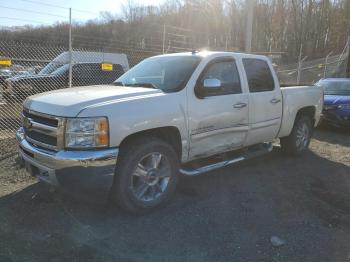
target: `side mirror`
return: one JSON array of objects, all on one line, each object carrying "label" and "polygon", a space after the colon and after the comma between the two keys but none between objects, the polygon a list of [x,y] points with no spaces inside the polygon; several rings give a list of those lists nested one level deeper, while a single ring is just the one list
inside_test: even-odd
[{"label": "side mirror", "polygon": [[213,78],[214,79],[205,79],[201,85],[199,86],[195,90],[197,97],[202,98],[203,98],[219,91],[220,91],[221,87],[221,81],[217,79]]},{"label": "side mirror", "polygon": [[209,92],[212,91],[218,91],[221,87],[221,81],[217,79],[213,78],[214,79],[205,79],[203,82],[203,88],[209,91]]},{"label": "side mirror", "polygon": [[211,79],[206,79],[197,84],[194,90],[195,93],[198,98],[202,99],[221,90],[222,86],[221,81],[218,79],[213,78]]}]

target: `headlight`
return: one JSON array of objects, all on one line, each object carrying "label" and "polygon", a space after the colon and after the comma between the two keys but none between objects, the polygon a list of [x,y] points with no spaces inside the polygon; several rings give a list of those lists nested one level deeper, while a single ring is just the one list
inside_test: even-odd
[{"label": "headlight", "polygon": [[65,140],[65,144],[66,148],[89,148],[108,147],[109,143],[109,132],[108,121],[106,117],[100,117],[96,118],[68,118],[66,124]]},{"label": "headlight", "polygon": [[342,109],[350,109],[350,104],[342,104],[337,106],[339,107],[337,108]]}]

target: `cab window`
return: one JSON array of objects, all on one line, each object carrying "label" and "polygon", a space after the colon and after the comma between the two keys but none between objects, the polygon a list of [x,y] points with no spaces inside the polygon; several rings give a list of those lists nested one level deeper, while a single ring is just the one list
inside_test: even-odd
[{"label": "cab window", "polygon": [[267,62],[263,60],[259,59],[255,59],[247,58],[248,59],[243,59],[243,63],[246,73],[248,81],[249,89],[250,92],[263,92],[270,91],[274,90],[275,86],[274,80],[269,66]]}]

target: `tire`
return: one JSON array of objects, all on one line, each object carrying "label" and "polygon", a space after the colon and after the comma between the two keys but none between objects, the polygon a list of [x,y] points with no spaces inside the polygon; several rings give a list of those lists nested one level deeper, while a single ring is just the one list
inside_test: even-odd
[{"label": "tire", "polygon": [[144,137],[125,144],[121,150],[120,158],[118,160],[114,182],[112,189],[112,197],[119,205],[123,209],[130,213],[139,214],[148,212],[166,203],[170,199],[174,192],[178,181],[178,174],[179,162],[177,154],[169,144],[160,139],[153,137]]},{"label": "tire", "polygon": [[302,116],[297,118],[293,127],[291,134],[287,137],[281,138],[280,140],[281,146],[283,151],[289,154],[296,155],[294,156],[300,155],[306,151],[310,143],[313,130],[312,122],[309,116]]}]

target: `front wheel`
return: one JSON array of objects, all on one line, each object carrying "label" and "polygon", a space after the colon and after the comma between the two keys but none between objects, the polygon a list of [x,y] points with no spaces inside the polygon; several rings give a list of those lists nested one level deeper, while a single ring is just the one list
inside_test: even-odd
[{"label": "front wheel", "polygon": [[282,138],[280,139],[282,150],[288,153],[295,155],[299,155],[303,153],[308,147],[310,143],[313,129],[312,124],[312,122],[310,118],[306,116],[301,116],[301,117],[297,119],[292,130],[291,134],[287,137]]},{"label": "front wheel", "polygon": [[178,178],[178,157],[173,148],[164,141],[157,138],[141,138],[127,144],[122,150],[120,160],[117,165],[113,190],[114,197],[122,208],[131,213],[143,213],[153,209],[163,204],[168,201],[174,192]]}]

